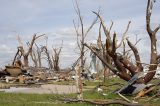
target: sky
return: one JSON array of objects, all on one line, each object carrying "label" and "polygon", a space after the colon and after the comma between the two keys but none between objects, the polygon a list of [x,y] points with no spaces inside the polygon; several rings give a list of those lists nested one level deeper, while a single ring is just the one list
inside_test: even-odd
[{"label": "sky", "polygon": [[[18,44],[17,35],[19,35],[24,43],[30,41],[32,36],[36,33],[39,35],[42,34],[46,34],[48,37],[48,47],[50,50],[54,47],[60,47],[63,39],[63,46],[62,51],[60,57],[60,67],[66,67],[71,66],[78,56],[78,53],[76,43],[76,36],[73,24],[73,20],[77,21],[77,17],[76,13],[74,9],[74,0],[0,0],[0,60],[0,65],[1,67],[12,62],[14,56],[16,52]],[[96,16],[91,12],[94,11],[101,10],[101,14],[103,17],[107,26],[110,26],[112,20],[114,24],[112,31],[113,33],[114,31],[118,34],[119,42],[123,32],[125,31],[128,22],[131,21],[130,28],[128,32],[128,35],[131,41],[135,42],[135,34],[137,37],[142,39],[140,43],[137,46],[140,52],[143,61],[149,60],[149,50],[150,52],[149,45],[150,45],[148,36],[145,29],[145,13],[147,2],[147,0],[77,0],[83,17],[84,24],[85,30],[90,25]],[[151,22],[153,28],[160,24],[160,15],[158,10],[160,10],[160,0],[156,0],[156,2],[154,5],[152,17]],[[96,24],[90,32],[87,37],[86,42],[88,43],[96,41],[98,34],[98,28],[99,24]],[[35,42],[39,45],[45,45],[45,38],[41,38]],[[160,38],[160,36],[156,37]],[[158,45],[160,46],[159,42]],[[102,37],[105,38],[105,36]]]}]

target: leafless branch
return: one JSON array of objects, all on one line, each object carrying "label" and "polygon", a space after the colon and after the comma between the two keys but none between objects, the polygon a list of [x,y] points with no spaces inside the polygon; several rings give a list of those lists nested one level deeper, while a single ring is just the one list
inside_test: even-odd
[{"label": "leafless branch", "polygon": [[112,20],[111,23],[109,30],[109,36],[114,23],[113,22]]},{"label": "leafless branch", "polygon": [[109,34],[110,34],[105,24],[103,19],[100,15],[99,13],[93,11],[93,13],[97,15],[99,18],[102,24],[104,32],[106,36],[109,41],[110,42],[111,42],[111,38]]},{"label": "leafless branch", "polygon": [[126,29],[124,33],[123,34],[121,41],[119,45],[117,45],[117,48],[119,48],[122,44],[126,37],[127,32],[128,32],[131,21],[129,21]]}]

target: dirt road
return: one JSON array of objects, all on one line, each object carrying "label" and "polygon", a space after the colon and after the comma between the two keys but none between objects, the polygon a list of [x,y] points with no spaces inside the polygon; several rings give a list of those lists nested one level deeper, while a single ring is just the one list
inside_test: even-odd
[{"label": "dirt road", "polygon": [[57,94],[63,94],[76,93],[76,86],[74,85],[60,85],[46,84],[47,85],[42,85],[39,87],[38,88],[36,87],[31,88],[27,87],[12,87],[9,89],[0,89],[0,91],[15,93],[29,93],[44,94],[52,94],[50,93]]}]

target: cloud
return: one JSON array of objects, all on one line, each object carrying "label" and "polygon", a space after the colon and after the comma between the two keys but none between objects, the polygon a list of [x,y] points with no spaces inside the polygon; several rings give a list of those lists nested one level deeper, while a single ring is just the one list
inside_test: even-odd
[{"label": "cloud", "polygon": [[[73,19],[77,21],[77,17],[73,5],[73,0],[25,0],[27,1],[21,0],[16,0],[12,1],[6,0],[0,0],[0,12],[1,16],[0,21],[0,38],[1,36],[0,43],[2,44],[0,47],[0,60],[7,61],[11,59],[14,55],[16,51],[18,43],[16,38],[17,34],[21,37],[24,44],[31,39],[33,34],[36,33],[41,34],[45,33],[48,37],[48,46],[50,50],[53,47],[60,47],[62,41],[63,39],[63,47],[61,56],[62,61],[61,65],[66,66],[71,63],[75,60],[77,55],[76,34],[73,25]],[[117,32],[119,39],[124,31],[125,31],[128,21],[132,21],[128,34],[130,37],[135,39],[135,34],[138,34],[138,38],[143,38],[143,40],[137,45],[143,56],[148,55],[149,48],[148,37],[146,37],[145,24],[145,19],[146,1],[144,0],[102,0],[78,0],[80,9],[81,9],[81,13],[83,17],[85,31],[96,16],[91,11],[97,11],[100,7],[101,11],[101,14],[104,18],[108,28],[112,19],[114,21],[114,25],[112,30]],[[155,25],[159,24],[160,20],[159,9],[159,3],[158,0],[155,4],[152,16],[151,22]],[[98,34],[98,29],[99,25],[97,23],[94,28],[88,34],[86,41],[87,43],[96,42]],[[46,45],[45,39],[42,38],[36,41],[38,45]],[[103,34],[102,39],[105,40],[105,36]],[[141,49],[143,46],[143,50]]]},{"label": "cloud", "polygon": [[4,44],[3,44],[1,45],[0,46],[0,53],[13,53],[13,50],[11,48]]},{"label": "cloud", "polygon": [[0,47],[0,67],[1,67],[11,62],[15,51],[11,48],[5,44],[1,44]]},{"label": "cloud", "polygon": [[61,28],[56,31],[57,34],[67,36],[76,36],[76,33],[74,27],[73,26],[71,27],[67,27]]}]

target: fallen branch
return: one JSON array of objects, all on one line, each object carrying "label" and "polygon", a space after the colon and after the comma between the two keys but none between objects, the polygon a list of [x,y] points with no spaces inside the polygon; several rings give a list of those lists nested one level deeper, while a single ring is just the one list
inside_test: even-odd
[{"label": "fallen branch", "polygon": [[86,99],[82,100],[74,99],[68,98],[70,99],[65,98],[60,100],[64,101],[66,103],[79,102],[87,103],[95,105],[105,105],[116,104],[128,106],[141,106],[143,105],[133,103],[129,103],[125,101],[119,100],[96,100]]},{"label": "fallen branch", "polygon": [[132,103],[130,100],[121,94],[119,93],[117,93],[120,97],[129,103]]}]

